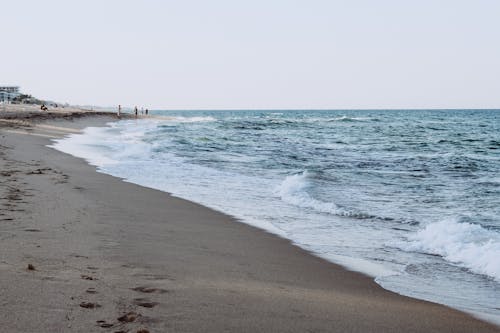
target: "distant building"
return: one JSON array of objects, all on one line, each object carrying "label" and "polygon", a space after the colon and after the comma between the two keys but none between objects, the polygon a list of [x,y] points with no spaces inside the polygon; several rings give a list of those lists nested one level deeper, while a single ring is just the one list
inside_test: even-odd
[{"label": "distant building", "polygon": [[10,93],[19,93],[19,86],[0,86],[0,91],[2,91]]},{"label": "distant building", "polygon": [[0,86],[0,101],[3,102],[9,102],[16,97],[20,95],[21,95],[19,91],[19,86]]}]

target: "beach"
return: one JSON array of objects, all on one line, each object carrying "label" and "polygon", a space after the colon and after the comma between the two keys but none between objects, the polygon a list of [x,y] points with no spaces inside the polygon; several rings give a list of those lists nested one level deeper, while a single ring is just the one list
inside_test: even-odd
[{"label": "beach", "polygon": [[399,295],[383,289],[370,277],[351,271],[315,256],[284,239],[238,221],[233,217],[163,192],[129,183],[117,178],[100,173],[84,161],[48,147],[52,139],[75,133],[88,126],[100,126],[117,119],[115,115],[78,110],[53,112],[49,114],[13,110],[4,115],[0,114],[0,236],[0,289],[2,294],[0,327],[7,332],[160,332],[500,332],[498,327],[448,307]]}]

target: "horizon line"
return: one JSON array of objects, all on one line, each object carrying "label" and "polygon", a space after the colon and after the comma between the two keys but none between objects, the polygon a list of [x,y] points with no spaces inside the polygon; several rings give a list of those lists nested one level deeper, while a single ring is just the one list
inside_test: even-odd
[{"label": "horizon line", "polygon": [[[400,111],[404,110],[413,111],[447,111],[482,110],[491,110],[500,111],[500,107],[496,107],[494,108],[254,108],[208,108],[210,109],[184,108],[177,109],[171,108],[150,108],[149,111]],[[130,107],[132,109],[134,108]]]}]

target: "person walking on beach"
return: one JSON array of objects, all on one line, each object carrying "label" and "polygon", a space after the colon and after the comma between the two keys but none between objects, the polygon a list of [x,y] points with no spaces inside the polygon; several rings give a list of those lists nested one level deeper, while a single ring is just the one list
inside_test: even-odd
[{"label": "person walking on beach", "polygon": [[148,115],[148,109],[146,107],[145,114]]},{"label": "person walking on beach", "polygon": [[119,119],[121,115],[121,105],[118,105],[118,108],[117,115]]},{"label": "person walking on beach", "polygon": [[135,116],[137,119],[138,113],[138,109],[136,105],[134,110],[135,112]]}]

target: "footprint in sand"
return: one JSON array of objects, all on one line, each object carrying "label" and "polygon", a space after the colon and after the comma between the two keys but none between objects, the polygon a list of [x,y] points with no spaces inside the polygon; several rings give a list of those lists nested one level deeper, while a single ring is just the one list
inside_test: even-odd
[{"label": "footprint in sand", "polygon": [[131,288],[131,290],[132,290],[143,293],[165,293],[170,292],[167,290],[159,288],[155,288],[144,286],[137,286],[139,287]]},{"label": "footprint in sand", "polygon": [[24,231],[29,232],[41,232],[41,230],[39,229],[24,229]]},{"label": "footprint in sand", "polygon": [[101,305],[97,303],[87,302],[81,302],[80,305],[80,307],[90,309],[100,308],[101,306]]},{"label": "footprint in sand", "polygon": [[158,302],[153,302],[147,299],[143,298],[137,298],[133,300],[135,305],[147,308],[152,308],[159,304]]},{"label": "footprint in sand", "polygon": [[95,288],[88,288],[86,291],[86,293],[92,294],[96,294],[97,292]]},{"label": "footprint in sand", "polygon": [[110,328],[114,326],[114,324],[112,323],[107,323],[106,321],[102,320],[98,320],[97,323],[98,326],[104,328]]},{"label": "footprint in sand", "polygon": [[129,312],[125,314],[116,319],[123,323],[128,323],[133,322],[142,315],[134,312]]}]

